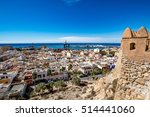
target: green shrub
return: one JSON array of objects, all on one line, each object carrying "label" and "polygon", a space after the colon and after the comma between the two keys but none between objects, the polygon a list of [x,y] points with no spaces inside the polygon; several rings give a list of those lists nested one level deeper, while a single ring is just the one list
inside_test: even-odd
[{"label": "green shrub", "polygon": [[55,81],[54,86],[59,90],[63,90],[64,88],[65,86],[66,88],[66,85],[64,81],[60,80],[56,82]]},{"label": "green shrub", "polygon": [[36,87],[35,91],[41,93],[39,92],[43,92],[46,88],[46,87],[45,83],[39,83]]},{"label": "green shrub", "polygon": [[47,70],[47,76],[53,75],[52,74],[52,72],[50,68]]},{"label": "green shrub", "polygon": [[53,92],[54,83],[51,82],[46,85],[46,86],[49,91],[49,92]]},{"label": "green shrub", "polygon": [[72,84],[79,86],[81,81],[80,78],[74,77],[72,79]]},{"label": "green shrub", "polygon": [[107,70],[106,69],[102,69],[102,73],[104,76],[107,72]]}]

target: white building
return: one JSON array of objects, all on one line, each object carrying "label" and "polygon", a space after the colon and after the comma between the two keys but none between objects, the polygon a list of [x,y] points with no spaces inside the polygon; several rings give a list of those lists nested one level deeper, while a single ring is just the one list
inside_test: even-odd
[{"label": "white building", "polygon": [[94,49],[95,54],[96,53],[99,53],[100,52],[99,48],[98,48]]},{"label": "white building", "polygon": [[80,71],[84,74],[88,74],[92,72],[93,68],[93,64],[89,62],[82,62],[84,63],[80,63],[79,67],[79,71]]},{"label": "white building", "polygon": [[44,70],[40,69],[36,69],[31,72],[36,72],[37,74],[37,79],[36,80],[44,79],[49,80],[65,80],[69,78],[68,73],[66,72],[61,73],[59,72],[52,72],[52,73],[49,77],[47,74],[47,69]]},{"label": "white building", "polygon": [[88,66],[84,66],[86,67],[80,67],[79,70],[80,71],[84,74],[90,74],[92,71],[93,70],[92,67]]},{"label": "white building", "polygon": [[67,57],[70,58],[72,57],[72,53],[71,52],[67,52]]},{"label": "white building", "polygon": [[8,72],[0,74],[0,79],[11,78],[11,79],[15,78],[18,73],[19,72]]}]

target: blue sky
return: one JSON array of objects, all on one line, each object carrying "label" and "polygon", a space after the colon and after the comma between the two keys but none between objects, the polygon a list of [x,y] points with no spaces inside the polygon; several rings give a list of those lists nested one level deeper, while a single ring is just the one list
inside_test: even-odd
[{"label": "blue sky", "polygon": [[40,42],[64,42],[66,39],[70,42],[120,42],[121,38],[123,32],[126,27],[130,27],[135,30],[136,30],[142,26],[148,27],[146,28],[150,30],[150,0],[0,0],[0,43],[30,43],[35,42],[33,43]]}]

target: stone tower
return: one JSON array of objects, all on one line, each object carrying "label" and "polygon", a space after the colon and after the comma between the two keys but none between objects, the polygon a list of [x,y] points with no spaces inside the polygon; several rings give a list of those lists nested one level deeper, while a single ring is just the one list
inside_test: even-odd
[{"label": "stone tower", "polygon": [[123,54],[124,57],[138,62],[144,61],[146,62],[150,62],[150,34],[145,27],[141,27],[137,32],[134,31],[129,28],[125,28],[127,29],[124,31],[121,43],[121,47]]}]

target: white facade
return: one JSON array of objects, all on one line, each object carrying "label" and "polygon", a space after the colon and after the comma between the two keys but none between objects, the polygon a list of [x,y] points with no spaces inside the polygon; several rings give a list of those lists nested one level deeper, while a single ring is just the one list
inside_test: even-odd
[{"label": "white facade", "polygon": [[70,58],[72,57],[72,53],[68,52],[67,53],[67,57]]},{"label": "white facade", "polygon": [[[43,79],[50,80],[61,80],[68,79],[68,73],[66,72],[61,73],[55,72],[57,73],[52,73],[52,75],[48,76],[47,75],[47,70],[33,70],[36,71],[37,75],[37,80]],[[33,71],[32,70],[32,72],[33,72]]]},{"label": "white facade", "polygon": [[99,53],[101,51],[97,48],[95,49],[94,50],[95,53]]},{"label": "white facade", "polygon": [[80,70],[78,71],[80,71],[84,74],[88,74],[92,72],[92,68],[90,67],[82,67],[78,69]]},{"label": "white facade", "polygon": [[0,79],[9,78],[13,78],[11,79],[15,78],[18,72],[10,72],[6,73],[0,74]]},{"label": "white facade", "polygon": [[80,71],[84,74],[87,74],[92,72],[93,68],[93,64],[90,62],[84,62],[79,65],[80,66],[79,71]]}]

